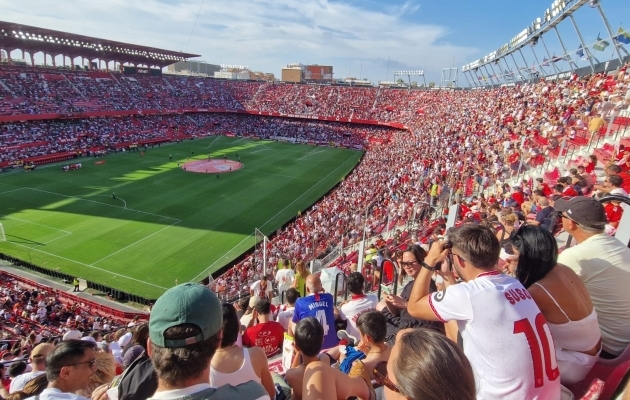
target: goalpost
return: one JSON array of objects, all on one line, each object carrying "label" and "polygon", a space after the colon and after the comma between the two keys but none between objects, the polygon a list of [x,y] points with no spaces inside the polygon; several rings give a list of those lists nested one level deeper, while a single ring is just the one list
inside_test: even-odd
[{"label": "goalpost", "polygon": [[6,237],[2,222],[1,224],[0,222],[0,242],[2,242],[6,241]]}]

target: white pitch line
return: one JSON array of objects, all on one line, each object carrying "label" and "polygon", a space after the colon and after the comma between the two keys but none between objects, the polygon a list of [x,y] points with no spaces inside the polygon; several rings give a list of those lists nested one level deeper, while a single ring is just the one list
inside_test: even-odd
[{"label": "white pitch line", "polygon": [[20,188],[6,191],[4,192],[0,192],[0,195],[7,193],[9,193],[25,189],[24,187]]},{"label": "white pitch line", "polygon": [[75,199],[94,203],[122,209],[135,212],[158,217],[168,219],[174,220],[181,223],[181,219],[174,218],[147,212],[124,207],[118,206],[112,204],[86,199],[80,197],[61,194],[44,190],[27,187],[24,188],[36,191],[51,194],[63,197]]},{"label": "white pitch line", "polygon": [[262,225],[261,225],[259,229],[263,227],[269,223],[273,220],[279,215],[287,209],[293,204],[313,189],[335,172],[337,170],[354,158],[354,156],[350,158],[349,158],[343,163],[336,168],[320,180],[314,184],[311,188],[307,189],[303,194],[294,200],[284,208]]},{"label": "white pitch line", "polygon": [[263,174],[274,176],[289,178],[298,180],[315,181],[316,181],[316,179],[302,178],[292,176],[277,174],[269,173],[260,171],[245,169],[244,167],[242,170],[245,172],[247,172]]},{"label": "white pitch line", "polygon": [[157,285],[141,280],[124,275],[100,268],[87,264],[68,258],[62,256],[27,246],[19,243],[9,242],[9,243],[35,251],[54,257],[68,261],[90,268],[101,271],[105,273],[114,275],[116,277],[120,277],[151,286],[161,289],[167,290],[168,288]]},{"label": "white pitch line", "polygon": [[225,255],[230,253],[248,239],[253,235],[251,234],[245,238],[222,256],[213,262],[210,266],[205,269],[199,274],[189,281],[192,282],[196,282],[198,278],[207,273],[205,272],[209,270],[214,266],[214,265],[225,257]]},{"label": "white pitch line", "polygon": [[19,221],[39,226],[47,228],[53,230],[62,232],[67,234],[71,234],[72,232],[67,231],[55,228],[45,225],[17,218],[6,215],[0,215],[0,217],[2,217]]},{"label": "white pitch line", "polygon": [[218,136],[205,148],[210,148],[218,139],[222,137],[223,136]]},{"label": "white pitch line", "polygon": [[180,222],[182,221],[177,221],[147,236],[120,249],[92,263],[91,266],[93,266],[98,263],[106,259],[127,249],[132,246],[145,240],[161,232],[166,229],[167,229]]},{"label": "white pitch line", "polygon": [[41,245],[46,245],[57,240],[64,238],[72,234],[73,233],[69,232],[68,233],[56,238],[49,241],[42,243],[44,244],[34,246],[34,247],[43,246]]},{"label": "white pitch line", "polygon": [[317,151],[312,151],[305,155],[299,158],[298,157],[298,161],[306,158],[310,156],[324,152],[324,150],[315,150]]},{"label": "white pitch line", "polygon": [[125,200],[124,200],[121,198],[118,197],[115,199],[123,201],[124,205],[124,209],[127,209],[127,206]]}]

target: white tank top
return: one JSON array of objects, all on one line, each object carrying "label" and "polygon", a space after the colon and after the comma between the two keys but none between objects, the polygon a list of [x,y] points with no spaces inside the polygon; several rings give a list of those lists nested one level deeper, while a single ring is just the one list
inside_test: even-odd
[{"label": "white tank top", "polygon": [[597,316],[595,309],[587,316],[581,320],[575,321],[571,320],[554,298],[544,286],[536,282],[537,283],[533,283],[543,289],[552,300],[556,306],[564,315],[567,318],[568,322],[561,324],[557,324],[547,323],[552,334],[555,346],[558,348],[580,352],[588,351],[594,348],[599,341],[601,337]]},{"label": "white tank top", "polygon": [[249,354],[249,351],[245,348],[242,349],[244,358],[243,363],[237,371],[230,373],[223,373],[216,371],[211,365],[210,372],[210,383],[212,387],[219,387],[225,385],[230,385],[235,386],[250,381],[254,381],[261,384],[261,379],[256,374],[253,368]]}]

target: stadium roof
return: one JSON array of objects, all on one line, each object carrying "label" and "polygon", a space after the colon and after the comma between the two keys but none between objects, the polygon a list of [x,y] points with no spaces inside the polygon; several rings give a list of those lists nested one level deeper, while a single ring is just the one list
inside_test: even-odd
[{"label": "stadium roof", "polygon": [[84,57],[91,60],[98,59],[108,61],[116,61],[120,63],[145,64],[149,66],[155,66],[162,67],[194,57],[199,57],[199,55],[166,50],[80,35],[8,22],[0,21],[0,47],[9,51],[14,50],[22,50],[30,53],[43,52],[54,55],[64,55],[72,57]]}]

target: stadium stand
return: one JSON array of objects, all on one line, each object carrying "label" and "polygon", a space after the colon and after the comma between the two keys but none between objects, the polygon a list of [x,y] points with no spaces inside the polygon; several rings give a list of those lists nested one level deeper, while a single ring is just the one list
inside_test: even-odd
[{"label": "stadium stand", "polygon": [[[269,258],[263,263],[260,248],[216,280],[215,289],[221,298],[232,301],[249,292],[249,286],[265,273],[274,277],[280,257],[289,259],[292,266],[301,260],[312,260],[341,246],[345,252],[330,263],[348,273],[358,261],[356,246],[365,236],[374,245],[372,267],[362,271],[373,284],[373,273],[381,267],[384,248],[393,254],[410,243],[427,244],[444,234],[445,209],[454,202],[460,205],[457,225],[473,222],[491,224],[514,212],[521,222],[536,220],[538,195],[574,196],[593,192],[624,194],[610,185],[616,175],[623,180],[619,188],[627,193],[628,154],[621,146],[630,146],[624,137],[630,124],[630,71],[627,64],[615,72],[479,90],[407,90],[221,81],[212,79],[140,76],[128,77],[109,72],[76,72],[16,66],[0,66],[0,109],[1,161],[5,167],[53,160],[68,153],[72,157],[99,151],[115,151],[133,144],[165,142],[201,135],[219,134],[283,139],[366,149],[363,160],[345,180],[311,208],[274,235],[269,242]],[[100,311],[119,326],[126,323],[130,315],[117,316],[108,311],[72,308],[63,296],[4,275],[2,283],[5,298],[3,331],[8,342],[21,344],[33,329],[47,330],[52,337],[65,333],[71,313],[87,332]],[[613,366],[600,362],[573,393],[581,397],[595,376],[606,383],[592,385],[593,390],[613,390],[620,384]],[[623,213],[614,204],[606,209],[611,223]],[[44,303],[46,316],[31,309]],[[607,178],[602,180],[601,165],[606,167]],[[385,272],[385,283],[395,279]],[[393,123],[390,127],[367,122]],[[129,113],[115,117],[108,112]],[[507,256],[499,265],[510,262]],[[557,234],[556,225],[548,227]]]}]

